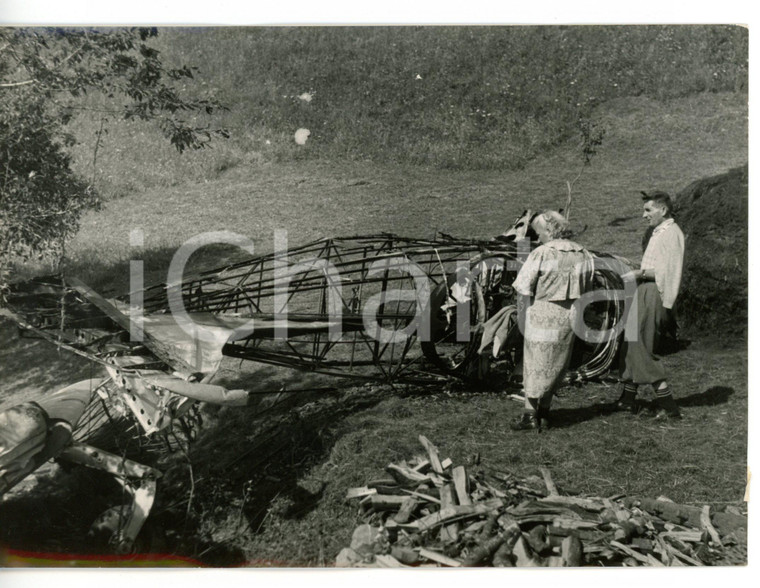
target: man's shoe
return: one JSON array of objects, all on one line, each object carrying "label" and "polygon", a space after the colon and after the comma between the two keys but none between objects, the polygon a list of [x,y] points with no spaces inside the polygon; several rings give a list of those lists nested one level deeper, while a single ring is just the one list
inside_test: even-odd
[{"label": "man's shoe", "polygon": [[681,420],[683,417],[671,393],[663,397],[656,397],[654,402],[656,410],[655,419],[659,421],[668,420]]},{"label": "man's shoe", "polygon": [[678,421],[683,420],[683,416],[680,411],[676,412],[670,412],[664,409],[659,409],[656,413],[653,418],[653,420],[661,422],[675,420],[673,421]]},{"label": "man's shoe", "polygon": [[515,431],[528,430],[540,430],[540,425],[536,413],[528,412],[524,412],[520,418],[510,424],[510,428]]}]

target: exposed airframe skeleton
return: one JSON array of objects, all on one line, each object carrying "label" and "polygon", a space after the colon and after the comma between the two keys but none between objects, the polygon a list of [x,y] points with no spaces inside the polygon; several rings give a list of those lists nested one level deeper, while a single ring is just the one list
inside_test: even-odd
[{"label": "exposed airframe skeleton", "polygon": [[[230,390],[211,382],[225,356],[336,376],[387,382],[431,383],[453,377],[481,377],[489,359],[477,353],[484,322],[516,303],[511,284],[529,248],[529,223],[533,213],[526,211],[505,234],[488,242],[444,237],[433,240],[411,239],[389,234],[319,240],[288,251],[281,251],[203,272],[176,285],[159,284],[139,292],[140,307],[130,306],[130,296],[109,301],[76,279],[37,282],[17,289],[9,298],[10,315],[25,329],[104,366],[108,376],[101,382],[79,383],[79,389],[88,388],[91,400],[75,423],[73,441],[56,451],[56,457],[104,470],[114,475],[132,495],[132,504],[105,512],[97,524],[111,532],[111,544],[117,552],[129,552],[151,508],[159,471],[80,443],[105,423],[127,418],[136,422],[147,438],[179,428],[189,432],[197,418],[197,402],[241,406],[251,401],[251,390]],[[605,373],[616,355],[618,336],[586,347],[566,379],[579,382]],[[590,308],[595,328],[612,328],[622,317],[621,299],[616,293]],[[594,276],[595,288],[618,292],[622,272],[608,263],[614,256],[593,254],[599,263]],[[509,324],[510,337],[500,354],[511,370],[519,361],[519,336],[515,322]],[[17,479],[7,479],[5,491],[30,472]]]}]

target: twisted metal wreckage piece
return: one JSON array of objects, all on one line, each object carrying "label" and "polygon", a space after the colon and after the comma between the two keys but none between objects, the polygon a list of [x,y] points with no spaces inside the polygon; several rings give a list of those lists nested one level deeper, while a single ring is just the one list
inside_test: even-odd
[{"label": "twisted metal wreckage piece", "polygon": [[[16,321],[22,333],[34,334],[106,368],[108,379],[83,381],[49,396],[63,403],[84,398],[79,412],[70,412],[61,420],[45,402],[45,424],[26,436],[37,440],[21,452],[25,433],[4,412],[0,417],[0,494],[4,493],[51,457],[100,469],[114,475],[133,499],[130,504],[105,511],[94,526],[111,534],[110,545],[118,552],[130,552],[153,503],[159,471],[81,443],[108,431],[125,430],[136,423],[141,445],[146,450],[171,449],[191,438],[199,421],[198,402],[242,407],[268,391],[232,390],[211,383],[224,356],[358,380],[428,384],[454,377],[483,378],[493,360],[484,350],[483,337],[491,320],[502,321],[492,358],[511,375],[520,363],[521,342],[512,283],[527,253],[537,244],[529,224],[535,214],[526,210],[506,233],[488,241],[469,240],[443,235],[431,241],[386,234],[317,240],[297,248],[256,257],[184,278],[180,285],[159,284],[140,291],[141,308],[136,309],[128,296],[107,300],[76,278],[41,278],[13,286],[4,313]],[[617,352],[624,307],[621,276],[631,265],[617,256],[595,253],[594,289],[605,294],[585,308],[585,327],[609,333],[603,338],[583,337],[565,383],[581,382],[607,373]],[[53,425],[64,420],[72,434],[44,449]]]}]

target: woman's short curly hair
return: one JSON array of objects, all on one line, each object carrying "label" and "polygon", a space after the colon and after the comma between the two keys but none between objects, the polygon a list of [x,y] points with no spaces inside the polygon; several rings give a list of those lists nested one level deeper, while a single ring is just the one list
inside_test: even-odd
[{"label": "woman's short curly hair", "polygon": [[546,231],[550,238],[555,239],[567,237],[569,233],[569,223],[561,213],[553,210],[549,210],[539,215],[546,228]]}]

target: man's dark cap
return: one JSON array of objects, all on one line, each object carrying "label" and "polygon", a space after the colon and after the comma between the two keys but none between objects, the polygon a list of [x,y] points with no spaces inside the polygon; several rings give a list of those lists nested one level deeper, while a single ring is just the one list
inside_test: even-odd
[{"label": "man's dark cap", "polygon": [[642,200],[645,201],[657,198],[670,198],[670,195],[666,192],[658,190],[656,190],[649,192],[641,191],[642,196]]}]

